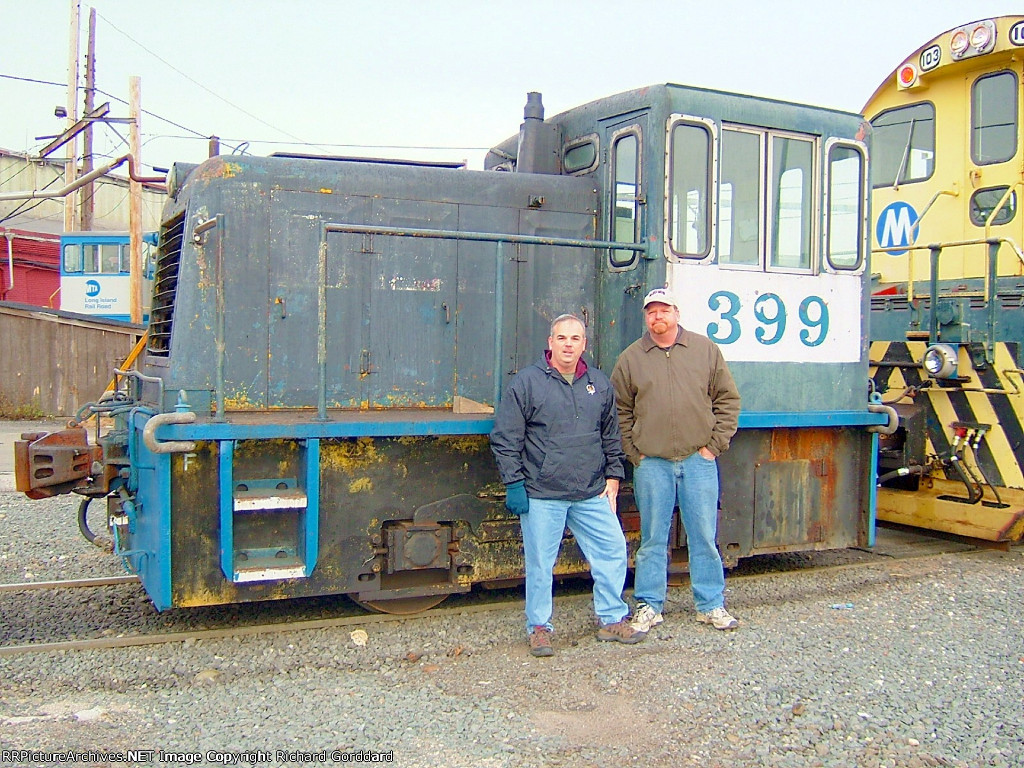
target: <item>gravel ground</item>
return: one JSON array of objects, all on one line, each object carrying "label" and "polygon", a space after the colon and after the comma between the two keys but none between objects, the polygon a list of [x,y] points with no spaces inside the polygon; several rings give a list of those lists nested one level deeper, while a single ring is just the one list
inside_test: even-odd
[{"label": "gravel ground", "polygon": [[[595,642],[589,596],[558,591],[554,658],[529,657],[522,635],[522,602],[413,620],[123,649],[0,657],[0,766],[53,764],[5,750],[94,752],[92,765],[146,764],[101,759],[116,750],[154,750],[150,764],[312,765],[324,750],[328,765],[366,757],[368,750],[390,754],[399,766],[591,766],[605,763],[662,766],[959,766],[1024,766],[1020,727],[1024,715],[1024,630],[1022,626],[1024,551],[979,552],[892,561],[854,550],[835,554],[832,561],[864,564],[841,570],[809,570],[822,555],[788,555],[785,573],[766,572],[761,560],[729,578],[729,606],[744,622],[737,632],[722,633],[694,622],[688,587],[672,589],[664,623],[636,647]],[[242,622],[270,614],[294,619],[335,615],[347,608],[341,598],[156,614],[136,586],[64,592],[0,593],[0,620],[5,644],[63,636]],[[73,498],[34,502],[0,491],[0,582],[108,575],[123,573],[116,560],[78,538]],[[259,761],[243,759],[255,749],[266,752]]]}]

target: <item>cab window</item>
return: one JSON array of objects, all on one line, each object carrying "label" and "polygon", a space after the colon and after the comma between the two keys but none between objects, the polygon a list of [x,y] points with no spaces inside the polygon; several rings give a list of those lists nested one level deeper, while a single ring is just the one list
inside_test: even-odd
[{"label": "cab window", "polygon": [[971,110],[971,157],[975,164],[981,165],[1008,161],[1016,155],[1017,139],[1017,79],[1014,73],[1005,71],[977,78],[972,87]]},{"label": "cab window", "polygon": [[863,259],[862,245],[865,214],[865,157],[859,147],[836,143],[829,148],[827,161],[826,200],[826,260],[833,269],[846,270],[858,269]]},{"label": "cab window", "polygon": [[991,225],[1003,225],[1013,220],[1016,212],[1016,191],[1012,192],[1007,196],[1008,187],[1002,186],[977,190],[970,199],[969,212],[971,221],[975,226],[984,227],[991,216]]},{"label": "cab window", "polygon": [[762,191],[760,170],[762,166],[762,136],[758,133],[725,128],[721,134],[720,151],[721,176],[719,198],[718,261],[722,264],[757,266],[760,262]]},{"label": "cab window", "polygon": [[63,269],[65,273],[78,273],[84,271],[83,259],[81,247],[77,244],[66,244],[63,249]]},{"label": "cab window", "polygon": [[[639,242],[640,224],[640,202],[638,194],[640,181],[639,154],[639,138],[636,133],[630,132],[618,136],[613,143],[612,150],[613,166],[612,171],[614,182],[612,207],[611,240],[620,243],[635,243]],[[614,250],[611,256],[612,267],[625,268],[637,259],[637,252],[633,250]]]},{"label": "cab window", "polygon": [[708,193],[711,181],[712,134],[706,125],[686,122],[682,122],[673,126],[671,131],[669,195],[669,231],[668,237],[670,249],[676,256],[704,258],[710,251],[711,206]]},{"label": "cab window", "polygon": [[573,174],[582,174],[593,170],[597,167],[598,157],[598,141],[596,136],[590,136],[567,143],[563,151],[563,158],[562,162],[564,173]]},{"label": "cab window", "polygon": [[873,127],[872,144],[872,183],[874,187],[897,186],[901,184],[925,180],[931,177],[934,170],[935,156],[935,109],[931,103],[922,103],[882,112],[871,121]]},{"label": "cab window", "polygon": [[814,202],[814,143],[805,139],[774,135],[771,138],[771,192],[772,196],[771,219],[772,245],[770,252],[770,265],[774,267],[805,270],[811,267]]},{"label": "cab window", "polygon": [[128,271],[128,264],[122,264],[122,246],[117,243],[105,243],[98,246],[101,256],[101,272],[107,274],[115,274],[122,271]]}]

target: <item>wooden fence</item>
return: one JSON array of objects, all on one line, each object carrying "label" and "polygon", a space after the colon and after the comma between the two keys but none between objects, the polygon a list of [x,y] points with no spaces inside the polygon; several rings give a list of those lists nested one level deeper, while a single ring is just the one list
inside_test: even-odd
[{"label": "wooden fence", "polygon": [[48,416],[71,417],[84,404],[98,399],[112,378],[114,368],[121,366],[145,330],[144,326],[124,322],[110,321],[23,304],[0,302],[0,403],[9,409],[25,408],[39,411]]}]

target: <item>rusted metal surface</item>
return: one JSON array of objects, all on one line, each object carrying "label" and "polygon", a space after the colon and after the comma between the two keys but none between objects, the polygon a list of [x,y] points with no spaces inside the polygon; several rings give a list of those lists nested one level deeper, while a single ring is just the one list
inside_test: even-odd
[{"label": "rusted metal surface", "polygon": [[869,490],[870,437],[860,428],[792,428],[741,430],[719,462],[722,494],[718,541],[724,560],[733,564],[741,557],[758,554],[866,545]]},{"label": "rusted metal surface", "polygon": [[[319,536],[320,557],[310,578],[263,583],[231,583],[219,572],[220,530],[217,511],[218,471],[217,441],[200,441],[194,454],[171,456],[173,604],[187,606],[342,593],[375,610],[400,613],[424,610],[450,594],[468,591],[474,583],[521,579],[524,566],[519,520],[507,513],[495,485],[496,472],[486,436],[321,440]],[[244,484],[247,478],[302,477],[302,440],[239,440],[234,453],[236,482]],[[265,515],[248,511],[236,526],[236,537],[247,538],[250,548],[270,546],[297,523],[290,509]],[[585,574],[589,568],[573,537],[567,533],[555,571],[557,576]]]},{"label": "rusted metal surface", "polygon": [[16,489],[34,498],[43,498],[67,492],[85,478],[91,474],[93,462],[102,459],[102,451],[99,446],[89,445],[86,430],[80,426],[52,433],[27,433],[22,435],[23,439],[15,442],[15,473]]}]

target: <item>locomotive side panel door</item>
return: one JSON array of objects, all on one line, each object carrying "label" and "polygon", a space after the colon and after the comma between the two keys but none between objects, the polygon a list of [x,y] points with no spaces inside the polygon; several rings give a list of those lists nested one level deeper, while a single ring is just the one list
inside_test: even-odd
[{"label": "locomotive side panel door", "polygon": [[[268,264],[275,256],[269,251],[265,234],[268,214],[262,200],[251,190],[237,187],[223,190],[215,210],[220,210],[217,225],[204,234],[200,257],[204,264],[199,277],[205,288],[197,315],[203,325],[209,324],[214,335],[209,358],[203,354],[190,355],[189,366],[206,368],[214,386],[218,304],[222,300],[224,309],[223,348],[225,405],[229,410],[266,407],[267,401],[266,341],[268,329],[267,310],[264,302],[267,286]],[[218,297],[218,285],[223,285],[223,295]],[[177,318],[188,316],[182,312]]]},{"label": "locomotive side panel door", "polygon": [[[496,334],[503,334],[514,316],[515,306],[509,299],[509,292],[505,289],[505,303],[499,307],[496,297],[498,286],[498,264],[502,269],[503,287],[510,284],[505,280],[514,279],[516,246],[510,243],[500,244],[492,242],[460,241],[458,245],[458,294],[456,366],[456,395],[491,406],[495,405],[507,380],[505,374],[510,368],[500,356],[502,347]],[[459,214],[459,228],[463,231],[488,232],[516,232],[520,212],[513,208],[461,204]]]},{"label": "locomotive side panel door", "polygon": [[[366,398],[370,407],[449,407],[453,404],[455,369],[455,316],[457,293],[457,242],[449,239],[377,235],[373,237],[374,253],[367,256],[374,266],[369,283],[368,329],[370,337],[365,350],[363,364]],[[374,200],[372,222],[386,227],[455,230],[458,226],[458,209],[454,204],[401,200]]]},{"label": "locomotive side panel door", "polygon": [[[268,276],[269,329],[267,359],[269,405],[279,407],[312,407],[317,404],[318,336],[320,324],[319,289],[319,250],[323,223],[366,223],[370,207],[369,198],[338,196],[336,200],[302,193],[277,191],[272,193],[271,235],[270,242],[271,255]],[[328,369],[328,406],[356,407],[360,403],[362,382],[359,372],[364,339],[365,312],[364,307],[369,270],[365,264],[363,235],[331,233],[327,235],[326,290],[326,338]]]},{"label": "locomotive side panel door", "polygon": [[[967,113],[962,118],[948,121],[966,133],[959,143],[967,148],[965,153],[959,153],[965,165],[963,181],[965,214],[959,217],[964,231],[953,233],[951,239],[975,240],[986,237],[1005,237],[1020,243],[1024,220],[1019,210],[1021,190],[1019,186],[1021,163],[1021,117],[1024,111],[1021,83],[1024,78],[1024,68],[1015,62],[1005,68],[993,69],[991,65],[968,73],[963,84],[954,84],[966,88],[963,98]],[[983,274],[987,266],[987,245],[980,244],[961,249],[965,255],[965,274]],[[1020,263],[1012,249],[1003,245],[999,250],[999,275],[1015,275]]]}]

